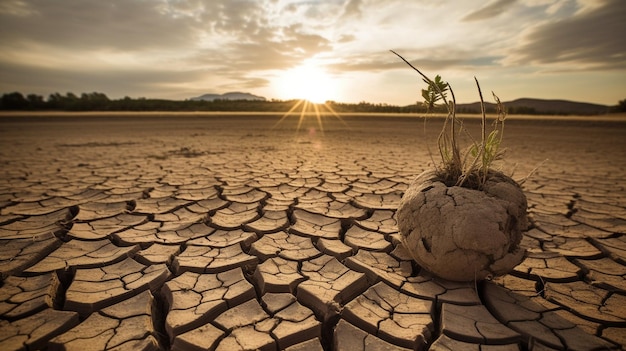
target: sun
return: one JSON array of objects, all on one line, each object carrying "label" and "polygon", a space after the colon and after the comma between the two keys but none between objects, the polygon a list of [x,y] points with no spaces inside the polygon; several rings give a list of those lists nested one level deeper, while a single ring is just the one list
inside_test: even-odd
[{"label": "sun", "polygon": [[294,114],[299,114],[298,124],[295,132],[299,132],[304,120],[309,117],[315,117],[317,121],[318,129],[323,136],[324,132],[323,119],[327,116],[332,116],[337,119],[349,129],[350,128],[340,115],[335,111],[329,101],[335,101],[340,97],[337,95],[340,90],[338,80],[331,75],[321,66],[311,61],[307,61],[301,65],[291,69],[283,71],[279,74],[274,82],[274,88],[277,94],[284,100],[295,100],[293,105],[276,123],[272,128],[273,129],[277,127],[287,118]]},{"label": "sun", "polygon": [[337,99],[337,82],[320,66],[313,63],[306,63],[288,70],[282,71],[277,80],[277,93],[284,99],[289,99],[306,100],[312,103],[321,104],[327,101]]}]

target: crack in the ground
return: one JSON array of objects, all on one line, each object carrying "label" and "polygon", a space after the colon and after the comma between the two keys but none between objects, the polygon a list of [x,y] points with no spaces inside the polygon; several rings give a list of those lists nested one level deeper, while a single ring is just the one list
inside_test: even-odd
[{"label": "crack in the ground", "polygon": [[152,313],[152,318],[155,331],[157,335],[157,340],[162,349],[169,350],[171,346],[171,342],[167,333],[165,325],[168,312],[168,305],[166,300],[161,292],[162,286],[153,293],[154,299],[154,307]]},{"label": "crack in the ground", "polygon": [[[410,182],[409,177],[404,170],[411,166],[406,162],[389,166],[389,159],[379,166],[368,166],[369,159],[359,158],[354,166],[343,167],[341,162],[333,162],[321,166],[326,168],[316,169],[318,158],[313,156],[305,161],[292,162],[290,161],[305,154],[290,155],[283,157],[274,157],[270,160],[263,160],[263,170],[270,169],[266,175],[247,170],[257,167],[257,163],[252,158],[252,154],[246,154],[246,161],[230,167],[227,161],[221,159],[216,159],[216,163],[212,164],[211,153],[203,152],[193,156],[203,156],[197,158],[185,159],[185,175],[179,179],[175,178],[181,171],[183,164],[173,163],[168,165],[167,161],[178,162],[183,158],[169,158],[159,161],[150,160],[149,164],[142,163],[141,172],[151,172],[150,167],[154,167],[154,172],[160,174],[159,178],[149,174],[143,177],[130,175],[117,179],[118,170],[135,165],[131,162],[122,161],[110,162],[113,167],[100,170],[91,160],[89,165],[86,160],[80,159],[85,155],[79,155],[76,147],[77,154],[71,156],[80,158],[75,162],[80,162],[81,168],[76,170],[90,170],[88,175],[98,190],[77,192],[76,196],[62,195],[73,191],[71,187],[65,188],[56,184],[46,197],[46,201],[35,201],[39,193],[20,190],[19,195],[17,189],[14,195],[5,197],[0,207],[4,210],[11,206],[20,204],[19,196],[26,198],[22,203],[25,212],[41,213],[42,209],[29,204],[37,202],[41,206],[51,203],[56,207],[58,202],[67,201],[74,201],[81,204],[91,200],[84,197],[89,195],[89,199],[101,199],[106,194],[116,199],[107,201],[126,202],[124,213],[128,214],[133,212],[137,207],[137,202],[141,199],[147,199],[158,196],[164,197],[167,192],[176,193],[183,188],[180,184],[194,177],[208,177],[207,187],[214,187],[217,193],[209,197],[213,199],[220,199],[224,202],[206,202],[210,204],[220,203],[218,207],[207,209],[204,215],[203,222],[211,227],[211,218],[221,209],[227,208],[238,201],[230,201],[224,193],[242,184],[251,187],[252,191],[264,192],[265,196],[259,201],[256,210],[259,219],[266,213],[265,208],[269,206],[286,210],[288,224],[287,228],[278,229],[292,235],[298,235],[302,237],[310,237],[314,247],[321,252],[320,247],[319,237],[289,230],[296,224],[295,210],[300,203],[299,195],[308,198],[307,203],[302,205],[301,211],[310,212],[321,217],[336,216],[340,223],[338,237],[341,242],[345,244],[346,234],[353,226],[358,225],[357,221],[371,218],[376,210],[369,205],[376,206],[376,201],[387,201],[385,197],[380,195],[395,185],[380,184],[373,178],[377,175],[371,170],[388,167],[387,172],[397,174],[397,176],[377,177],[397,183],[400,192]],[[568,197],[557,194],[564,189],[556,189],[551,182],[549,187],[541,183],[532,189],[545,203],[530,204],[529,208],[543,211],[554,212],[554,216],[558,216],[557,220],[563,222],[566,218],[576,222],[581,223],[587,209],[581,210],[582,202],[582,196],[575,191],[577,185],[566,189]],[[166,319],[169,312],[165,299],[161,291],[164,283],[154,289],[154,303],[153,322],[160,348],[167,351],[173,347],[172,341],[166,333]],[[354,297],[333,305],[337,310],[337,314],[316,312],[315,318],[322,323],[321,342],[323,348],[328,351],[334,347],[334,331],[341,318],[341,309],[364,292],[360,291]],[[623,265],[623,260],[614,258],[619,256],[618,249],[607,246],[604,241],[608,239],[618,239],[624,236],[616,227],[609,227],[614,233],[596,238],[585,237],[586,241],[601,252],[594,256],[584,256],[584,259],[599,259],[608,257]],[[97,225],[92,226],[89,220],[77,221],[76,217],[80,211],[78,204],[65,208],[68,218],[57,223],[62,227],[53,234],[65,242],[72,240],[82,240],[78,238],[72,239],[71,228],[76,223],[87,223],[94,232],[105,231],[109,228],[101,228]],[[75,277],[77,267],[66,267],[66,270],[59,270],[52,273],[57,275],[60,282],[59,291],[56,292],[52,307],[57,310],[62,310],[66,299],[66,294]],[[442,336],[442,307],[446,299],[442,296],[452,290],[446,288],[443,293],[437,293],[434,298],[431,314],[434,330],[426,347],[430,349],[433,343]],[[540,274],[532,275],[514,272],[513,277],[526,279],[525,287],[532,286],[530,290],[523,290],[532,293],[537,293],[533,297],[546,299],[546,284]],[[148,216],[142,223],[118,228],[105,237],[117,246],[129,246],[122,237],[115,234],[141,225],[160,217],[148,212]],[[272,315],[262,303],[263,293],[253,277],[256,267],[249,265],[240,267],[244,273],[245,280],[254,287],[254,292],[257,300],[268,314]],[[171,221],[184,222],[186,218],[174,212],[191,205],[195,205],[196,212],[203,212],[202,200],[196,201],[187,200],[189,203],[170,209],[165,213],[178,216],[169,216]],[[30,229],[30,222],[20,223],[26,219],[35,218],[35,215],[18,215],[8,215],[0,226],[5,227],[23,225]],[[589,272],[584,263],[571,257],[565,256],[568,262],[573,263],[582,270],[572,279],[590,284],[592,280],[586,276]],[[44,186],[46,182],[36,179],[36,171],[26,172],[22,182],[32,183],[38,187]],[[625,325],[618,323],[603,323],[594,331],[597,336],[602,335],[604,331],[614,327],[621,327]],[[547,302],[555,303],[559,311],[568,311],[579,317],[589,321],[590,319],[576,313],[577,307],[566,307],[551,300]],[[355,201],[360,192],[364,194],[370,183],[374,193],[380,197],[363,198],[360,202]],[[485,305],[486,296],[484,290],[486,283],[481,283],[476,290],[479,300]],[[165,243],[169,239],[162,235],[156,234],[157,238],[152,237],[148,239],[131,238],[127,240],[150,240],[154,242]],[[605,295],[601,302],[601,306],[607,304],[611,298],[621,294],[621,290],[617,290]],[[417,277],[422,271],[421,267],[411,260],[411,277]],[[323,254],[304,260],[297,260],[297,272],[302,273],[303,266],[307,261],[319,258]],[[178,148],[169,144],[162,144],[157,147],[165,145],[172,149],[187,152],[194,152],[192,146],[185,146]],[[533,348],[534,339],[530,336],[527,343],[522,342],[519,346],[524,351]],[[262,195],[255,192],[250,194],[235,194],[241,199],[257,198]],[[183,254],[190,245],[186,237],[180,244],[180,249],[178,255]],[[165,263],[171,275],[167,282],[177,278],[174,272],[172,261]],[[225,338],[231,335],[232,331],[224,330],[225,334],[217,339],[211,347],[215,347]],[[138,188],[144,190],[133,195],[136,199],[132,199],[127,195],[120,195],[125,191],[130,191]],[[301,281],[293,287],[292,295],[296,297],[301,293]],[[379,275],[373,275],[374,279],[368,278],[368,287],[382,280]],[[187,189],[204,189],[201,182],[194,180],[194,186]],[[359,209],[364,214],[362,219],[353,213],[351,207]],[[255,232],[258,241],[267,233],[261,233],[246,227],[248,231]],[[143,250],[148,248],[154,243],[142,242],[138,244]],[[248,246],[241,244],[242,252],[250,254],[251,250],[248,242]],[[59,179],[70,181],[71,175],[59,174]],[[273,333],[275,325],[268,332],[278,345],[278,339]],[[325,193],[326,197],[316,203],[318,192]],[[541,248],[545,251],[549,248],[542,240],[538,240]],[[263,184],[263,186],[250,185],[250,181],[255,181],[255,177],[262,177],[254,184]],[[28,250],[20,249],[17,255],[29,255]],[[554,204],[550,204],[551,198],[550,194],[554,196],[560,196]],[[353,257],[359,251],[355,247],[347,257]],[[223,329],[212,320],[207,324],[216,328]],[[191,197],[197,194],[207,194],[211,191],[195,193],[191,195],[184,195],[180,197]],[[31,276],[18,271],[10,272],[18,276]],[[320,223],[305,223],[320,230],[324,226],[314,226]],[[265,333],[268,329],[255,325],[258,331]],[[335,175],[335,181],[325,178],[329,174]],[[548,226],[549,231],[538,227],[539,231],[549,234],[551,230]],[[275,169],[271,171],[272,161],[279,164]],[[199,169],[201,173],[195,174],[186,171]],[[137,164],[144,162],[143,158],[137,157]],[[595,222],[588,227],[602,227]],[[565,345],[566,337],[560,337],[561,343]],[[385,238],[393,243],[389,235],[385,232]],[[60,164],[64,159],[59,157],[55,162]],[[550,195],[544,196],[539,190],[544,190]],[[373,231],[369,225],[368,228],[358,226],[362,229]],[[200,288],[197,280],[193,288]],[[126,289],[125,279],[120,279]],[[13,178],[18,180],[20,175],[16,174]],[[305,281],[311,280],[309,276],[305,276]],[[171,224],[161,220],[160,224]],[[15,258],[8,258],[8,262],[12,262]],[[283,150],[279,148],[269,149],[265,150]],[[27,258],[27,262],[31,263],[32,258]],[[487,347],[478,346],[482,351]],[[351,205],[342,208],[341,204]],[[345,255],[343,258],[340,262],[345,263]],[[329,199],[337,203],[328,203]],[[395,290],[404,290],[401,286]],[[391,316],[396,312],[392,308]],[[481,332],[482,338],[486,339],[485,335]],[[400,256],[393,256],[400,261]],[[279,308],[274,314],[283,310]],[[39,226],[32,231],[37,232]],[[332,255],[328,251],[325,255]],[[127,277],[123,273],[121,278]],[[215,186],[214,182],[221,183]],[[585,197],[588,193],[585,188]],[[319,270],[324,267],[315,267]],[[380,320],[377,327],[380,329]],[[7,169],[12,165],[7,164]],[[205,236],[211,237],[212,233]],[[0,289],[4,284],[0,283]],[[238,193],[236,188],[233,192]],[[532,225],[530,229],[536,228]],[[34,315],[37,311],[30,313]],[[232,308],[237,306],[228,306]]]}]

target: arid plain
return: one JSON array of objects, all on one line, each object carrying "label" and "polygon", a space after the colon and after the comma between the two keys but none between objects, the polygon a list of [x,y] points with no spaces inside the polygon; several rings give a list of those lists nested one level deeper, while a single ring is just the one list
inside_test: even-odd
[{"label": "arid plain", "polygon": [[[395,217],[397,204],[412,178],[438,161],[436,141],[443,119],[400,116],[321,116],[279,115],[154,114],[0,116],[0,350],[38,349],[65,350],[597,350],[626,348],[626,119],[622,117],[560,117],[508,118],[503,144],[508,150],[499,167],[519,180],[538,168],[523,184],[532,223],[523,240],[529,256],[507,276],[480,283],[454,283],[435,278],[412,262],[399,241]],[[478,136],[478,119],[465,119],[468,129]]]}]

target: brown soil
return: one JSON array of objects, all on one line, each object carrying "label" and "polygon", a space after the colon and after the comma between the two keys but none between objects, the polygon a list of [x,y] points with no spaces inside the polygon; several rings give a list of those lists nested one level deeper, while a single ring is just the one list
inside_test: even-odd
[{"label": "brown soil", "polygon": [[[174,349],[251,349],[364,350],[366,346],[379,349],[480,349],[482,345],[512,349],[535,347],[557,349],[621,349],[626,342],[626,331],[626,122],[620,121],[569,119],[511,119],[505,128],[504,145],[509,151],[502,166],[505,173],[516,167],[515,178],[522,177],[539,165],[539,170],[524,184],[532,227],[521,240],[529,256],[507,276],[480,284],[451,282],[433,277],[414,263],[400,242],[395,215],[400,199],[415,176],[431,166],[441,120],[404,117],[346,116],[343,123],[332,116],[299,118],[298,113],[279,122],[281,115],[125,114],[92,114],[86,117],[61,115],[40,117],[0,117],[0,350],[69,348],[169,350]],[[478,131],[479,120],[467,119],[468,128]]]}]

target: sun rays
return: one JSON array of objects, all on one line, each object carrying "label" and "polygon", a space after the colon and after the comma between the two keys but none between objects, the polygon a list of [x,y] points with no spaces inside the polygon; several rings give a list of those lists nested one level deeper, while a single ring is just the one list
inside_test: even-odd
[{"label": "sun rays", "polygon": [[[295,129],[296,133],[300,131],[304,125],[310,126],[310,131],[317,131],[321,134],[325,134],[324,118],[331,116],[335,118],[348,128],[347,124],[342,118],[331,106],[329,102],[342,97],[342,85],[335,74],[328,71],[326,66],[316,59],[302,61],[298,66],[278,72],[273,84],[278,94],[284,98],[293,99],[294,104],[276,123],[272,128],[273,130],[291,116],[297,116],[298,120]],[[315,120],[307,121],[308,117]]]},{"label": "sun rays", "polygon": [[313,117],[316,119],[318,129],[323,136],[324,132],[324,126],[323,119],[328,116],[332,116],[341,122],[345,127],[350,128],[340,115],[327,103],[314,103],[304,99],[297,100],[292,107],[276,122],[272,128],[273,130],[277,127],[287,118],[295,114],[299,114],[298,123],[296,129],[296,133],[299,132],[306,118]]}]

